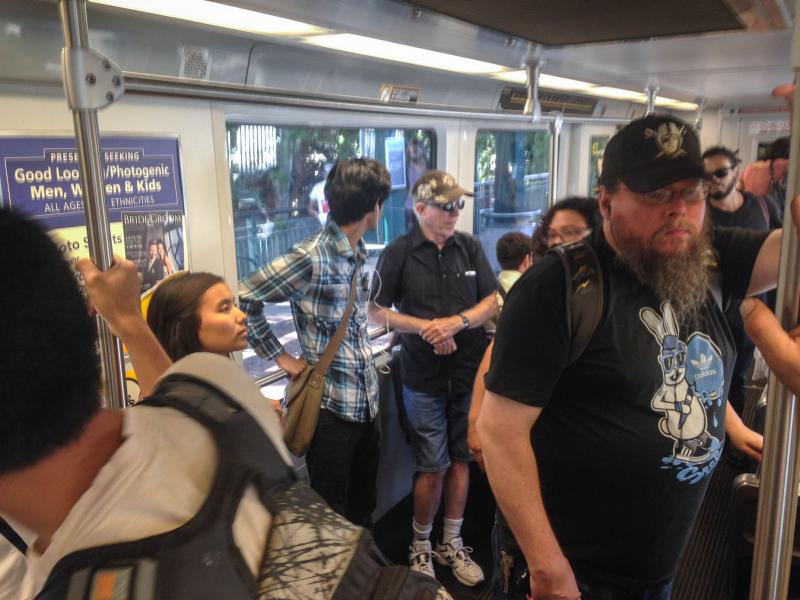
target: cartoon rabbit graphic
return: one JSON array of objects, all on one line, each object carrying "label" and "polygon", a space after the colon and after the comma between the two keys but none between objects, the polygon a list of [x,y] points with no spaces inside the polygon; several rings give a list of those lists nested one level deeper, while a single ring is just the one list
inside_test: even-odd
[{"label": "cartoon rabbit graphic", "polygon": [[663,411],[664,417],[659,422],[659,429],[663,436],[674,439],[674,457],[684,462],[693,463],[704,462],[710,458],[709,451],[714,438],[708,434],[706,412],[701,398],[689,384],[686,379],[687,346],[680,340],[677,320],[669,301],[661,303],[661,315],[650,307],[641,308],[639,315],[642,322],[662,347],[658,357],[664,381],[651,400],[651,408],[656,411]]}]

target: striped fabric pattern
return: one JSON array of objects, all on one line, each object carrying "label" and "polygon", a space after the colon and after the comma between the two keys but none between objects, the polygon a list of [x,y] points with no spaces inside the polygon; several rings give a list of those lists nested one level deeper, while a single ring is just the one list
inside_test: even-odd
[{"label": "striped fabric pattern", "polygon": [[317,363],[343,317],[346,308],[353,268],[359,270],[355,283],[358,287],[354,308],[343,340],[330,366],[324,385],[322,407],[348,421],[367,422],[375,417],[378,407],[378,384],[368,332],[367,303],[369,290],[366,268],[366,249],[362,239],[354,252],[348,240],[336,224],[330,221],[320,233],[296,245],[286,254],[277,258],[238,283],[240,307],[247,315],[248,340],[258,355],[272,360],[284,351],[283,346],[272,331],[264,313],[263,303],[290,302],[298,337],[305,359],[311,364]]}]

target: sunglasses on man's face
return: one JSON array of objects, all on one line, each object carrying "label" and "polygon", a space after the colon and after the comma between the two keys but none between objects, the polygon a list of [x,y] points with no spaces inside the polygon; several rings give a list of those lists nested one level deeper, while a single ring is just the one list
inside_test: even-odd
[{"label": "sunglasses on man's face", "polygon": [[732,169],[727,167],[722,167],[708,174],[713,176],[718,179],[722,179],[728,176]]},{"label": "sunglasses on man's face", "polygon": [[453,200],[446,203],[430,202],[428,204],[437,208],[445,212],[452,212],[456,208],[462,210],[465,206],[465,200],[462,198],[457,200]]}]

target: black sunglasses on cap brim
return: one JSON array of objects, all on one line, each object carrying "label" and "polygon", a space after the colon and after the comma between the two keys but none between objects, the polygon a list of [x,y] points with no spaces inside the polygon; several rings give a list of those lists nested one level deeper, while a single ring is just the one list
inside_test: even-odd
[{"label": "black sunglasses on cap brim", "polygon": [[450,212],[457,208],[462,211],[465,206],[465,200],[461,198],[457,200],[452,200],[448,202],[444,203],[434,202],[429,202],[428,204],[436,207],[445,212]]}]

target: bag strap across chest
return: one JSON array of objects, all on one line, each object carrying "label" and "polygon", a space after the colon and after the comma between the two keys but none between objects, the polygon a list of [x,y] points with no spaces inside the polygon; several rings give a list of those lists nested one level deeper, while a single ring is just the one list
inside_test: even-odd
[{"label": "bag strap across chest", "polygon": [[155,395],[143,401],[139,406],[168,407],[181,411],[206,427],[214,438],[217,448],[217,471],[208,496],[195,516],[177,529],[143,539],[82,550],[62,558],[53,569],[37,600],[81,600],[94,597],[89,592],[98,585],[111,586],[122,591],[113,598],[143,600],[158,598],[228,598],[237,600],[255,597],[257,582],[233,540],[233,524],[241,501],[248,488],[254,486],[263,505],[272,512],[272,496],[295,481],[295,475],[256,421],[244,408],[215,387],[191,377],[174,374],[162,380]]}]

